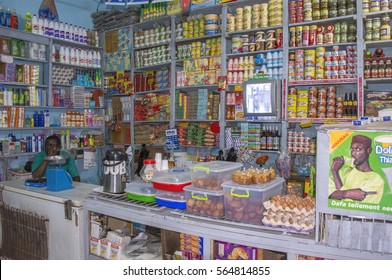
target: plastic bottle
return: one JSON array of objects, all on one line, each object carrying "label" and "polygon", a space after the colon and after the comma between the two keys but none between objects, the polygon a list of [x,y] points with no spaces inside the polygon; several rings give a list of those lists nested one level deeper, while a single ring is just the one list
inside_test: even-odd
[{"label": "plastic bottle", "polygon": [[88,146],[93,147],[94,145],[94,139],[92,135],[90,135],[88,139]]},{"label": "plastic bottle", "polygon": [[44,110],[44,125],[45,127],[49,127],[50,125],[50,121],[49,110]]},{"label": "plastic bottle", "polygon": [[101,56],[99,51],[97,51],[97,68],[100,68],[101,66]]},{"label": "plastic bottle", "polygon": [[16,29],[18,29],[18,17],[15,9],[14,9],[11,15],[11,28]]},{"label": "plastic bottle", "polygon": [[91,39],[92,33],[89,28],[87,31],[87,45],[91,45]]},{"label": "plastic bottle", "polygon": [[54,21],[49,21],[49,35],[50,37],[54,37]]},{"label": "plastic bottle", "polygon": [[55,38],[59,38],[60,36],[60,31],[59,22],[56,20],[54,23],[54,36]]},{"label": "plastic bottle", "polygon": [[7,8],[7,10],[5,16],[5,26],[9,28],[11,28],[11,13],[10,8]]},{"label": "plastic bottle", "polygon": [[37,34],[39,33],[38,26],[38,22],[37,15],[35,14],[33,14],[32,21],[32,33]]},{"label": "plastic bottle", "polygon": [[66,149],[70,149],[70,130],[66,130]]},{"label": "plastic bottle", "polygon": [[65,60],[66,62],[65,53],[65,49],[63,45],[61,45],[60,48],[60,63],[66,63]]},{"label": "plastic bottle", "polygon": [[79,63],[80,66],[85,66],[85,52],[84,50],[80,50],[80,54]]},{"label": "plastic bottle", "polygon": [[70,24],[69,27],[69,39],[70,41],[74,41],[74,28],[72,24]]},{"label": "plastic bottle", "polygon": [[70,51],[68,46],[66,47],[65,48],[65,62],[66,64],[70,64]]},{"label": "plastic bottle", "polygon": [[86,28],[83,28],[83,44],[87,44],[87,32]]},{"label": "plastic bottle", "polygon": [[75,42],[79,42],[79,30],[77,26],[78,25],[74,25],[73,34],[74,32],[74,40]]},{"label": "plastic bottle", "polygon": [[44,127],[44,115],[43,111],[40,111],[39,116],[39,127]]},{"label": "plastic bottle", "polygon": [[84,113],[83,126],[86,127],[87,125],[88,113],[87,109],[84,109]]},{"label": "plastic bottle", "polygon": [[68,23],[65,23],[64,26],[64,36],[65,40],[70,40],[70,31]]},{"label": "plastic bottle", "polygon": [[64,130],[61,130],[61,144],[62,148],[65,148],[66,146],[65,139],[65,135]]},{"label": "plastic bottle", "polygon": [[80,49],[75,48],[75,65],[79,65],[80,63]]},{"label": "plastic bottle", "polygon": [[61,39],[65,39],[65,29],[64,29],[65,27],[63,22],[60,22],[59,29],[59,38]]},{"label": "plastic bottle", "polygon": [[38,59],[38,44],[36,43],[30,43],[30,47],[29,54],[31,59]]},{"label": "plastic bottle", "polygon": [[98,67],[97,64],[97,53],[98,52],[94,51],[92,53],[92,66],[93,68],[97,68]]},{"label": "plastic bottle", "polygon": [[44,21],[44,34],[45,36],[49,36],[49,23],[48,19],[45,18]]},{"label": "plastic bottle", "polygon": [[54,43],[52,46],[52,62],[56,62],[56,49]]},{"label": "plastic bottle", "polygon": [[1,26],[5,26],[5,15],[2,7],[0,5],[0,24]]},{"label": "plastic bottle", "polygon": [[84,42],[84,40],[83,37],[84,39],[83,34],[83,28],[80,26],[79,25],[78,31],[79,39],[79,43],[83,44]]},{"label": "plastic bottle", "polygon": [[34,111],[33,117],[34,121],[34,127],[39,127],[39,116],[38,111]]},{"label": "plastic bottle", "polygon": [[32,20],[30,12],[26,12],[26,14],[24,18],[24,31],[27,32],[32,32]]},{"label": "plastic bottle", "polygon": [[45,28],[44,27],[44,21],[42,17],[39,17],[38,22],[38,34],[40,35],[44,35]]},{"label": "plastic bottle", "polygon": [[70,63],[71,65],[75,65],[76,64],[75,61],[75,48],[72,47],[70,51]]},{"label": "plastic bottle", "polygon": [[92,52],[90,51],[88,51],[87,57],[87,61],[86,66],[91,67],[92,67],[92,58],[93,60]]},{"label": "plastic bottle", "polygon": [[46,46],[42,44],[39,47],[38,53],[39,59],[40,60],[44,60],[42,61],[46,60]]}]

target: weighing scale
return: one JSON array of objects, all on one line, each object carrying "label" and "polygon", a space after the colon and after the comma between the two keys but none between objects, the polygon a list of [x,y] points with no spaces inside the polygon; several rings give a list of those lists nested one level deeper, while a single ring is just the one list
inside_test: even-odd
[{"label": "weighing scale", "polygon": [[68,158],[60,155],[55,156],[49,156],[44,158],[48,163],[46,172],[47,180],[47,191],[60,191],[74,188],[72,187],[72,178],[68,172],[62,166],[67,163]]}]

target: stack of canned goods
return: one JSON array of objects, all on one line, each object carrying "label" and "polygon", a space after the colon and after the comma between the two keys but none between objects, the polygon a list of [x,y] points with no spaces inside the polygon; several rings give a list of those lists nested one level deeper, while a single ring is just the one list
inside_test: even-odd
[{"label": "stack of canned goods", "polygon": [[201,42],[201,41],[183,45],[177,46],[177,59],[181,60],[194,58],[198,58],[208,56],[220,56],[221,54],[221,43],[219,39],[217,38],[213,38],[211,39],[207,39],[206,42]]},{"label": "stack of canned goods", "polygon": [[166,45],[162,46],[141,50],[135,52],[135,66],[136,68],[155,65],[165,63],[170,61],[171,57],[171,50],[169,45]]},{"label": "stack of canned goods", "polygon": [[264,31],[260,31],[253,34],[249,34],[234,36],[232,36],[231,43],[232,48],[231,49],[231,53],[242,53],[253,52],[257,51],[270,50],[282,48],[282,44],[283,30],[279,28],[275,30],[269,30],[267,33],[267,38]]},{"label": "stack of canned goods", "polygon": [[288,146],[289,152],[294,153],[312,153],[312,154],[316,152],[316,142],[311,140],[309,137],[305,137],[305,136],[304,132],[297,132],[289,131],[288,134]]},{"label": "stack of canned goods", "polygon": [[375,12],[391,10],[392,8],[392,1],[388,0],[362,0],[362,5],[363,13]]},{"label": "stack of canned goods", "polygon": [[308,46],[319,45],[332,44],[352,42],[356,42],[356,25],[354,21],[351,22],[343,21],[341,22],[337,22],[333,25],[321,26],[314,25],[298,26],[289,28],[290,32],[290,37],[289,46],[292,47]]},{"label": "stack of canned goods", "polygon": [[246,56],[244,57],[234,58],[230,58],[228,62],[228,66],[227,81],[230,85],[231,84],[243,83],[243,82],[253,78],[255,65],[254,64],[254,57],[252,56]]},{"label": "stack of canned goods", "polygon": [[207,35],[212,35],[221,33],[221,29],[220,25],[221,21],[218,15],[214,14],[209,14],[204,16],[205,15],[201,14],[196,15],[187,17],[185,21],[176,25],[176,39],[178,40],[190,38],[195,38]]},{"label": "stack of canned goods", "polygon": [[364,77],[365,79],[372,78],[382,78],[386,77],[387,78],[391,78],[392,76],[392,59],[390,58],[387,58],[383,59],[374,60],[367,59],[365,62]]},{"label": "stack of canned goods", "polygon": [[365,41],[391,40],[391,34],[390,17],[388,14],[384,14],[381,19],[379,17],[371,18],[367,18],[365,22]]},{"label": "stack of canned goods", "polygon": [[333,79],[338,79],[357,78],[357,53],[356,46],[347,46],[345,50],[339,49],[339,46],[333,46],[332,51],[326,51],[324,47],[320,47],[315,50],[297,50],[294,52],[289,53],[289,62],[288,66],[289,80],[310,80]]},{"label": "stack of canned goods", "polygon": [[297,23],[337,17],[356,14],[356,0],[292,0],[289,3],[289,9],[290,23]]},{"label": "stack of canned goods", "polygon": [[171,39],[171,33],[170,26],[159,25],[159,26],[153,29],[145,30],[140,30],[134,33],[134,45],[136,48],[140,47],[144,47],[158,44],[169,43]]},{"label": "stack of canned goods", "polygon": [[253,6],[249,6],[239,7],[235,9],[235,15],[229,13],[227,16],[227,31],[230,32],[268,27],[269,26],[277,26],[283,24],[283,0],[271,0],[267,3],[255,4]]}]

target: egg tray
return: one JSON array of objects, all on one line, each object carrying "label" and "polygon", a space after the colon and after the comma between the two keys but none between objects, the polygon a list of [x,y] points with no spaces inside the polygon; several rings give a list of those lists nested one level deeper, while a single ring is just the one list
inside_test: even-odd
[{"label": "egg tray", "polygon": [[304,229],[298,229],[294,227],[281,225],[275,225],[266,223],[265,224],[263,220],[263,225],[267,227],[269,227],[277,229],[283,229],[290,233],[307,234],[313,234],[314,232],[314,228],[306,230]]},{"label": "egg tray", "polygon": [[308,211],[304,208],[303,207],[300,211],[297,207],[294,207],[292,210],[290,207],[286,207],[284,208],[281,206],[276,207],[274,204],[269,201],[267,201],[263,203],[264,207],[267,211],[271,209],[272,211],[277,212],[277,211],[286,212],[286,211],[296,213],[299,217],[299,215],[303,214],[307,216],[312,215],[314,215],[315,211],[315,209],[314,207]]},{"label": "egg tray", "polygon": [[[297,231],[308,231],[314,229],[315,225],[315,219],[307,219],[301,220],[303,219],[293,218],[291,217],[286,215],[282,215],[278,216],[279,221],[275,223],[274,218],[278,215],[269,216],[267,215],[263,217],[262,221],[264,225],[268,225],[285,228],[292,228],[296,230]],[[283,223],[280,219],[285,218],[286,222]],[[298,220],[299,221],[303,222],[302,223],[301,225],[297,225]],[[293,221],[292,225],[289,221],[290,217]],[[306,222],[310,222],[309,223],[308,227],[305,223]],[[267,219],[267,217],[270,217],[270,220]]]}]

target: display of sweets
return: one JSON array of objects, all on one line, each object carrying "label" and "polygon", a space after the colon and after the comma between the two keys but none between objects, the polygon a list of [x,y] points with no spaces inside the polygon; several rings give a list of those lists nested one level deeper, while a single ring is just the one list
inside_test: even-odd
[{"label": "display of sweets", "polygon": [[171,39],[171,30],[170,25],[168,26],[163,25],[159,25],[153,29],[143,30],[138,30],[138,31],[134,33],[134,44],[135,48],[150,46],[152,45],[165,43],[169,43]]},{"label": "display of sweets", "polygon": [[337,0],[289,0],[289,11],[290,23],[296,23],[307,22],[316,20],[332,18],[339,17],[356,14],[356,2],[358,1],[352,0],[339,1]]},{"label": "display of sweets", "polygon": [[357,33],[356,24],[354,21],[344,21],[324,26],[311,25],[289,27],[290,35],[289,47],[311,46],[351,42],[355,42]]},{"label": "display of sweets", "polygon": [[267,3],[263,3],[245,6],[236,8],[234,14],[227,14],[227,31],[230,32],[253,29],[269,27],[278,26],[283,24],[283,0],[271,0]]},{"label": "display of sweets", "polygon": [[338,46],[333,46],[331,51],[326,51],[326,47],[319,47],[314,50],[306,50],[300,49],[289,53],[288,72],[290,81],[299,80],[311,80],[334,79],[342,79],[357,78],[357,50],[356,46],[348,46],[344,49]]},{"label": "display of sweets", "polygon": [[199,14],[197,15],[189,16],[181,23],[177,24],[176,29],[176,39],[178,40],[190,38],[194,38],[201,37],[207,35],[213,35],[221,33],[220,21],[221,22],[220,16],[215,14],[206,14],[208,15]]}]

